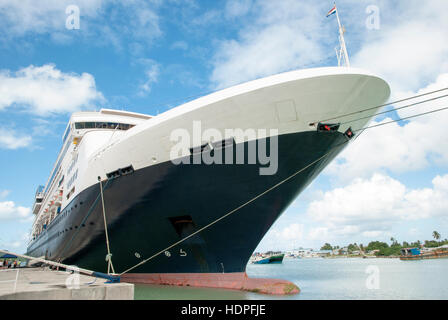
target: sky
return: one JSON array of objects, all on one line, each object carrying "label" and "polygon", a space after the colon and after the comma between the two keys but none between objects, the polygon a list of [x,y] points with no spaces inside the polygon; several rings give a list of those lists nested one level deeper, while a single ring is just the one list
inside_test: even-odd
[{"label": "sky", "polygon": [[[246,81],[290,70],[337,65],[334,47],[339,43],[336,16],[326,16],[334,1],[290,0],[126,0],[4,0],[0,1],[0,167],[0,247],[24,253],[33,218],[31,210],[37,186],[46,182],[62,143],[61,138],[71,113],[80,110],[119,109],[156,115],[192,99]],[[448,119],[448,111],[368,130],[347,147],[293,203],[276,222],[256,250],[288,250],[299,247],[319,248],[326,242],[342,246],[354,242],[366,244],[374,240],[390,242],[391,236],[400,241],[429,240],[436,229],[444,239],[448,237],[448,140],[445,133]],[[340,0],[336,3],[346,31],[345,38],[352,66],[368,70],[384,78],[391,86],[391,101],[448,86],[448,25],[446,0],[396,0]],[[375,119],[372,124],[388,121],[448,105],[446,98],[398,111]]]}]

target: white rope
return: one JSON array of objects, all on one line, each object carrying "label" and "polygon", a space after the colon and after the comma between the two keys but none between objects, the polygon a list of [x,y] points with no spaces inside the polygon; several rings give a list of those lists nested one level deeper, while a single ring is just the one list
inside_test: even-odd
[{"label": "white rope", "polygon": [[344,141],[344,142],[333,147],[326,153],[306,166],[297,171],[293,174],[271,187],[243,204],[227,213],[203,227],[186,237],[180,240],[160,251],[148,258],[140,262],[134,266],[130,268],[119,274],[120,276],[126,273],[151,260],[159,255],[183,242],[201,232],[234,213],[256,200],[266,194],[288,181],[300,173],[304,171],[327,156],[337,147],[341,146],[349,141],[349,140]]},{"label": "white rope", "polygon": [[111,268],[114,275],[115,271],[112,262],[112,255],[110,251],[110,246],[109,242],[107,225],[106,218],[104,201],[102,185],[101,177],[97,177],[99,178],[100,189],[101,193],[102,207],[104,224],[106,240],[107,250],[106,261],[108,262],[108,266],[107,273],[110,274],[110,273]]}]

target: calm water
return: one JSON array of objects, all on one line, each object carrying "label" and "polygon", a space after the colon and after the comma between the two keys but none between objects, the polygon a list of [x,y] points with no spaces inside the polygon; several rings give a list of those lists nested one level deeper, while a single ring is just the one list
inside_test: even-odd
[{"label": "calm water", "polygon": [[[275,278],[285,279],[294,282],[302,290],[299,295],[278,297],[238,291],[201,288],[183,287],[138,285],[135,286],[135,299],[165,299],[224,300],[231,299],[240,300],[247,299],[251,300],[270,299],[448,299],[448,259],[444,259],[417,261],[401,261],[397,259],[361,259],[357,258],[323,259],[285,259],[281,265],[248,265],[247,272],[250,277]],[[379,289],[367,289],[368,285],[375,286],[375,282],[369,281],[378,274]]]}]

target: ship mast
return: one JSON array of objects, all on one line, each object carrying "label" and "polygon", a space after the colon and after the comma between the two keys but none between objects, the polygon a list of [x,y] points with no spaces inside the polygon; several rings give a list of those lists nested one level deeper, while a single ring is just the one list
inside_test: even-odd
[{"label": "ship mast", "polygon": [[342,60],[344,60],[345,64],[346,67],[350,67],[350,64],[347,50],[344,37],[345,29],[343,25],[342,27],[340,20],[337,7],[336,8],[336,3],[334,3],[336,10],[336,15],[338,23],[339,29],[339,42],[340,46],[338,51],[338,49],[336,49],[336,53],[338,60],[338,66],[342,66],[341,65]]}]

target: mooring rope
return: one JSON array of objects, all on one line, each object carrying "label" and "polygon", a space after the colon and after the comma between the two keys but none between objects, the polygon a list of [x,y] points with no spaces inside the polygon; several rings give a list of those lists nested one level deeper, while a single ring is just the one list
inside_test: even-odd
[{"label": "mooring rope", "polygon": [[110,274],[110,270],[111,268],[114,275],[115,271],[112,262],[112,255],[110,251],[110,244],[108,235],[108,231],[106,217],[103,192],[101,177],[99,175],[98,180],[100,185],[100,189],[102,204],[102,209],[103,215],[104,225],[106,240],[107,253],[106,258],[107,263],[108,261],[108,266],[107,273]]},{"label": "mooring rope", "polygon": [[421,113],[406,117],[394,120],[389,121],[384,123],[381,123],[374,125],[369,126],[362,129],[364,131],[368,129],[374,128],[386,125],[393,123],[402,121],[413,118],[418,117],[425,115],[434,113],[446,110],[448,110],[448,107],[444,107],[444,108],[437,109],[426,112]]},{"label": "mooring rope", "polygon": [[[372,110],[381,108],[387,106],[414,99],[428,95],[436,93],[443,91],[448,90],[448,86],[440,89],[421,94],[412,96],[402,99],[390,102],[372,107],[367,108],[345,114],[330,118],[318,121],[315,121],[309,124],[315,125],[319,122],[325,122],[331,120],[340,119],[345,117]],[[399,108],[395,108],[387,112],[389,112],[401,109],[405,107],[401,107]],[[435,99],[445,97],[446,96],[436,97]],[[434,100],[434,99],[430,99],[425,102],[432,100]],[[418,104],[420,103],[415,103]]]},{"label": "mooring rope", "polygon": [[448,93],[447,95],[444,95],[432,98],[417,102],[407,105],[380,112],[373,115],[369,116],[362,117],[344,122],[340,123],[340,125],[342,125],[354,122],[371,118],[380,115],[407,108],[411,107],[428,102],[448,97]]}]

